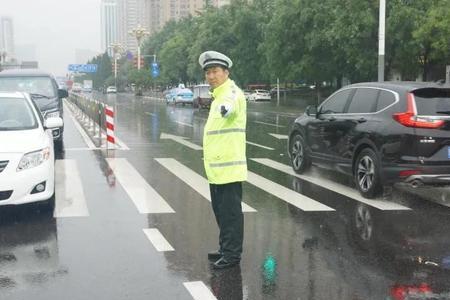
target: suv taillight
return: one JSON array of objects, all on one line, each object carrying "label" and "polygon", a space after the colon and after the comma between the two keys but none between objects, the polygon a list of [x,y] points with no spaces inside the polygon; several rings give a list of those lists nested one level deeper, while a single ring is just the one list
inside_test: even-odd
[{"label": "suv taillight", "polygon": [[420,128],[435,129],[440,127],[444,124],[444,120],[436,120],[420,116],[417,116],[417,109],[415,104],[414,95],[411,93],[407,93],[407,111],[400,113],[395,113],[393,116],[394,120],[405,126],[409,127]]}]

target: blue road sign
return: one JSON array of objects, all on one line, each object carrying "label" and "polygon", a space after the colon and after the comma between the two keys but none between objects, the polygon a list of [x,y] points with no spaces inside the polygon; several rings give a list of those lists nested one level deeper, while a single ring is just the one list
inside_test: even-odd
[{"label": "blue road sign", "polygon": [[154,62],[151,65],[151,71],[152,77],[158,77],[160,73],[159,67],[158,63]]},{"label": "blue road sign", "polygon": [[97,71],[98,65],[96,64],[69,64],[68,69],[68,70],[72,72],[91,73],[96,73]]}]

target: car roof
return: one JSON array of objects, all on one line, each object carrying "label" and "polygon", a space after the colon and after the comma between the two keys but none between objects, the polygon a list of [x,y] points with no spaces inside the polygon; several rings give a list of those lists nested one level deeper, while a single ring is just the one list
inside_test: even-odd
[{"label": "car roof", "polygon": [[363,82],[349,85],[345,87],[372,87],[390,89],[397,91],[401,91],[405,92],[407,91],[411,91],[424,88],[450,88],[450,85],[442,85],[438,83],[434,82],[426,82],[404,81],[387,81],[385,82]]},{"label": "car roof", "polygon": [[0,98],[26,98],[24,94],[20,92],[4,92],[0,91]]},{"label": "car roof", "polygon": [[9,70],[4,70],[0,72],[0,77],[10,77],[15,76],[13,77],[30,76],[42,76],[53,77],[53,75],[47,72],[37,69],[7,69]]}]

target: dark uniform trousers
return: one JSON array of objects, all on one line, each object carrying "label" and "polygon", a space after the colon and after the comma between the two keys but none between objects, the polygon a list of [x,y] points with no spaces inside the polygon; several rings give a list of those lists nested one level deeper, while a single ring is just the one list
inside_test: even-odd
[{"label": "dark uniform trousers", "polygon": [[229,261],[239,261],[241,257],[243,241],[243,229],[244,221],[241,204],[242,196],[242,182],[232,182],[234,183],[222,184],[210,184],[210,189],[212,206],[220,232],[219,237],[219,251],[223,253],[224,258]]}]

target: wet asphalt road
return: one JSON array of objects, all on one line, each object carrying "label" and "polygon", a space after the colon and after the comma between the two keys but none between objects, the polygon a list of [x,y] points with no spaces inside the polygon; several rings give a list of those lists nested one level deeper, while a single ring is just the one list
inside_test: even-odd
[{"label": "wet asphalt road", "polygon": [[409,299],[393,297],[404,292],[413,293],[427,292],[431,299],[450,299],[450,201],[448,189],[396,187],[387,191],[382,199],[364,201],[352,187],[350,179],[314,168],[304,176],[295,176],[289,172],[285,135],[298,112],[268,103],[249,103],[248,110],[247,155],[252,176],[244,186],[243,201],[249,209],[245,213],[245,237],[243,258],[240,267],[218,271],[212,269],[206,257],[207,252],[216,249],[218,232],[205,187],[201,145],[202,133],[208,112],[181,106],[173,107],[152,99],[120,94],[107,96],[105,100],[116,107],[116,136],[130,149],[111,151],[90,149],[77,128],[74,115],[66,105],[64,151],[59,152],[56,164],[57,179],[55,212],[42,211],[37,205],[0,208],[0,299],[291,299]]}]

